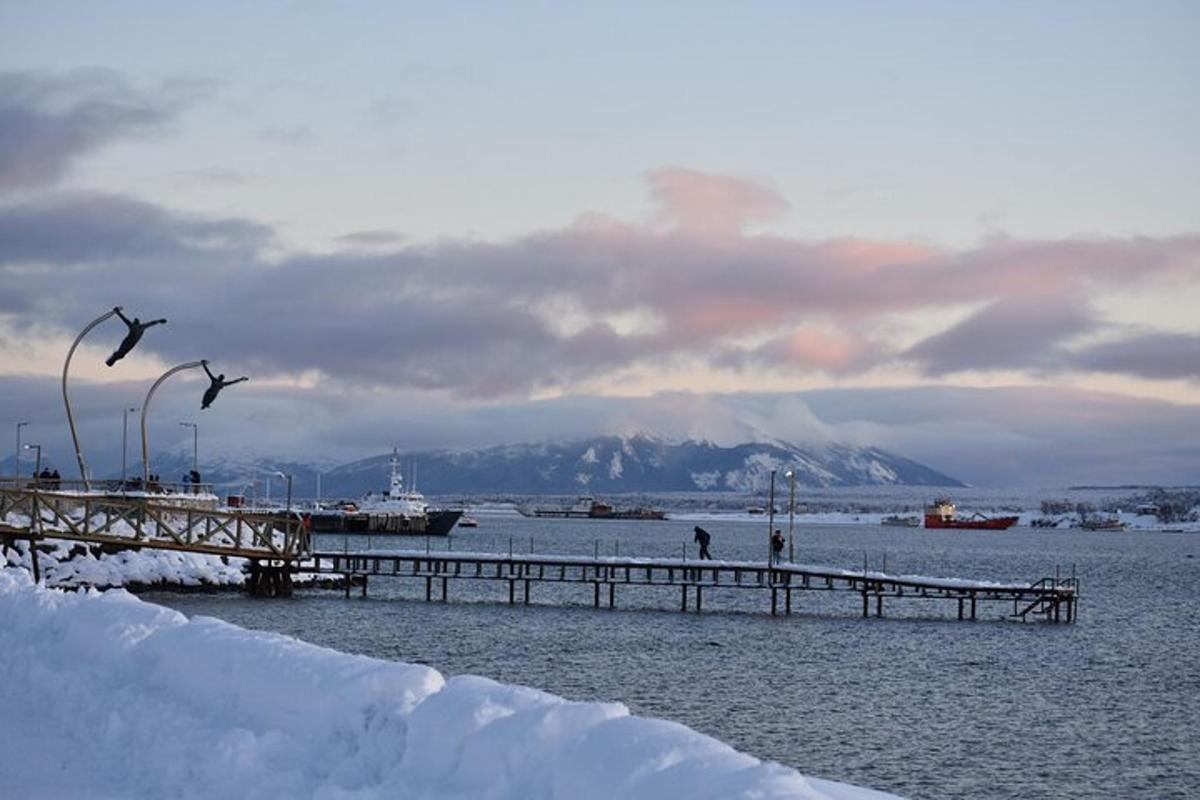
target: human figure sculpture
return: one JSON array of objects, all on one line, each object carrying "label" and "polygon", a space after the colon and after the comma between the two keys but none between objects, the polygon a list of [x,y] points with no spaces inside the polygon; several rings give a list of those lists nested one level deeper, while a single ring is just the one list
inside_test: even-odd
[{"label": "human figure sculpture", "polygon": [[158,324],[164,324],[168,321],[164,318],[143,323],[136,316],[132,321],[126,318],[119,307],[114,307],[114,311],[128,327],[128,332],[116,350],[105,362],[110,367],[129,353],[140,340],[146,329]]},{"label": "human figure sculpture", "polygon": [[216,398],[222,389],[240,382],[248,381],[248,377],[244,376],[231,381],[225,381],[224,373],[214,376],[211,372],[208,367],[207,361],[202,361],[201,363],[206,373],[210,379],[210,385],[203,395],[201,410],[207,409]]}]

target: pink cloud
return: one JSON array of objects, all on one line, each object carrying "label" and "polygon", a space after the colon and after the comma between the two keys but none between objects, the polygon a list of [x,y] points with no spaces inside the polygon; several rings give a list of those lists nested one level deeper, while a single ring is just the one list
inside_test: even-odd
[{"label": "pink cloud", "polygon": [[700,236],[727,236],[739,233],[748,223],[772,218],[788,208],[787,202],[776,192],[754,181],[700,172],[680,167],[667,167],[646,173],[652,197],[658,205],[661,218],[681,231]]},{"label": "pink cloud", "polygon": [[[517,394],[596,379],[638,365],[680,357],[716,365],[755,362],[844,373],[895,359],[941,373],[970,369],[1109,370],[1137,374],[1139,353],[1172,345],[1171,374],[1187,374],[1187,339],[1157,339],[1150,319],[1136,353],[1099,348],[1071,362],[1055,357],[1069,337],[1106,326],[1088,307],[1094,293],[1200,281],[1200,235],[1031,241],[997,238],[958,252],[913,242],[744,235],[741,227],[784,206],[777,194],[745,181],[672,168],[648,175],[651,190],[675,228],[586,214],[573,225],[502,242],[454,241],[403,243],[281,259],[270,258],[271,229],[241,220],[205,219],[110,195],[54,195],[0,206],[0,281],[5,287],[4,310],[17,326],[46,322],[70,331],[93,310],[96,291],[64,295],[56,289],[65,269],[80,283],[133,306],[161,308],[179,334],[147,344],[167,357],[189,357],[196,340],[219,352],[240,353],[246,371],[318,371],[339,380],[444,390],[470,396]],[[889,315],[931,312],[968,302],[987,310],[904,353],[864,332],[887,328]],[[653,332],[619,332],[602,320],[634,310],[654,320]],[[584,326],[550,325],[543,315],[552,307],[585,309]],[[223,325],[211,326],[212,308],[223,308]],[[747,339],[771,344],[746,350]]]}]

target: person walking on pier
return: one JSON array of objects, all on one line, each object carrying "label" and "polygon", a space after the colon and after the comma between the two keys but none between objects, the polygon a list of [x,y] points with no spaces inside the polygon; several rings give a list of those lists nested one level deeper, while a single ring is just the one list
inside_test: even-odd
[{"label": "person walking on pier", "polygon": [[782,555],[785,543],[785,539],[780,529],[776,529],[772,535],[771,539],[772,555],[772,560],[774,564],[779,564],[782,559]]},{"label": "person walking on pier", "polygon": [[709,533],[704,529],[698,526],[694,526],[694,541],[699,544],[699,558],[703,560],[712,560],[708,547],[711,538]]}]

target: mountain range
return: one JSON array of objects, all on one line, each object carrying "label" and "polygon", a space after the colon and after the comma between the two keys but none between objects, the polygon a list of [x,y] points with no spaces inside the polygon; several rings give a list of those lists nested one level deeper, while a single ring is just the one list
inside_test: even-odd
[{"label": "mountain range", "polygon": [[[904,485],[958,487],[966,484],[917,462],[875,447],[840,444],[798,444],[782,442],[748,442],[726,447],[706,441],[670,441],[646,435],[600,436],[570,441],[515,444],[468,450],[403,452],[399,455],[406,479],[426,494],[611,494],[635,492],[766,492],[773,468],[782,486],[786,471],[793,470],[798,485],[816,487]],[[319,473],[322,497],[352,498],[387,487],[391,454],[386,452],[341,465],[275,462],[264,459],[204,459],[199,466],[204,479],[230,491],[262,494],[270,477],[273,496],[282,497],[286,483],[270,474],[277,471],[292,474],[295,497],[315,497]],[[153,470],[167,480],[175,480],[191,468],[190,452],[165,452],[152,459]],[[141,472],[139,463],[129,474]]]}]

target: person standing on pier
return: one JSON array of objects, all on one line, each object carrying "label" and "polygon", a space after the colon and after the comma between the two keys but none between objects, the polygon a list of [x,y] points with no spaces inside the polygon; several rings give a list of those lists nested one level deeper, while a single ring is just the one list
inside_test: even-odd
[{"label": "person standing on pier", "polygon": [[699,544],[699,558],[703,560],[712,560],[708,547],[711,538],[709,533],[704,529],[698,526],[694,526],[694,541]]},{"label": "person standing on pier", "polygon": [[780,529],[776,529],[772,535],[771,539],[772,555],[773,564],[780,564],[785,543],[785,539]]}]

